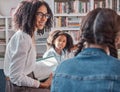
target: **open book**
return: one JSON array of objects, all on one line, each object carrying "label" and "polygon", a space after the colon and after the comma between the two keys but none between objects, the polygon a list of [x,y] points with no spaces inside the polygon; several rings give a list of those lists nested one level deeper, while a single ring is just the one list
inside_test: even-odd
[{"label": "open book", "polygon": [[42,80],[48,78],[51,73],[54,72],[58,64],[57,59],[56,61],[55,57],[51,56],[53,57],[41,58],[37,59],[35,70],[33,71],[35,76],[38,80]]}]

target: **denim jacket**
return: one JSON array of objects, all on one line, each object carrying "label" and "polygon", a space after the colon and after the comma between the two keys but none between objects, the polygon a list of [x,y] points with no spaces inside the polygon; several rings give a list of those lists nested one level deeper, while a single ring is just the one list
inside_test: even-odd
[{"label": "denim jacket", "polygon": [[113,57],[106,54],[102,49],[94,48],[87,48],[85,49],[84,49],[75,57],[71,59],[69,59],[60,64],[57,69],[54,76],[52,83],[51,92],[120,92],[120,61],[117,59]]}]

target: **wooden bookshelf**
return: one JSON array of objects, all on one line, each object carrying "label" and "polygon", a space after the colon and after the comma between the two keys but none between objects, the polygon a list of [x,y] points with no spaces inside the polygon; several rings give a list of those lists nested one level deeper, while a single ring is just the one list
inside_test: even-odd
[{"label": "wooden bookshelf", "polygon": [[[79,35],[80,33],[80,29],[81,19],[90,11],[94,9],[99,7],[102,8],[110,8],[116,11],[117,11],[118,14],[120,14],[120,0],[53,0],[53,6],[52,10],[53,8],[54,18],[54,24],[52,30],[62,30],[67,32],[71,35],[72,35],[73,38],[75,43],[77,43],[79,41],[79,37],[73,36],[76,35],[77,30]],[[78,34],[77,36],[79,36]]]},{"label": "wooden bookshelf", "polygon": [[[52,30],[61,30],[66,31],[71,35],[75,35],[77,31],[79,35],[77,36],[80,36],[80,30],[79,32],[80,28],[81,20],[87,13],[93,9],[99,7],[103,7],[104,9],[105,5],[105,0],[53,0],[54,5],[53,9],[54,13],[54,24]],[[77,43],[79,40],[79,37],[77,37],[78,39],[77,39],[73,36],[72,36],[74,40],[74,43]]]}]

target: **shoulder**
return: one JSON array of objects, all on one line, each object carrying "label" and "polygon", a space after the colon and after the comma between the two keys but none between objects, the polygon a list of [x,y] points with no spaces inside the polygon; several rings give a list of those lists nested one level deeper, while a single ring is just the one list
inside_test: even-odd
[{"label": "shoulder", "polygon": [[30,35],[29,35],[26,33],[20,30],[16,32],[13,36],[13,38],[24,39],[22,40],[27,40],[31,39]]},{"label": "shoulder", "polygon": [[12,36],[11,40],[13,41],[14,40],[26,42],[30,42],[31,40],[30,34],[29,36],[27,33],[26,33],[20,30],[18,31]]},{"label": "shoulder", "polygon": [[112,56],[108,56],[107,61],[117,64],[119,64],[120,66],[120,60],[119,59]]},{"label": "shoulder", "polygon": [[51,56],[54,56],[55,55],[55,51],[54,48],[51,48],[45,52],[43,56],[43,58]]},{"label": "shoulder", "polygon": [[15,48],[19,47],[24,48],[29,48],[30,47],[32,43],[32,39],[31,38],[28,34],[24,32],[19,30],[19,31],[16,32],[11,38],[8,44],[10,47],[17,47]]}]

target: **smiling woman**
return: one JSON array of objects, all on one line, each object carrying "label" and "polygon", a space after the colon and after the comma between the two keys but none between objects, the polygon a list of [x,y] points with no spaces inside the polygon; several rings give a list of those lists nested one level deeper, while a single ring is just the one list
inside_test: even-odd
[{"label": "smiling woman", "polygon": [[44,29],[42,28],[44,27],[46,22],[49,17],[50,19],[50,14],[47,13],[47,9],[45,5],[41,5],[43,6],[39,7],[36,13],[36,28],[40,29]]},{"label": "smiling woman", "polygon": [[[34,33],[36,31],[40,31],[41,33],[43,29],[46,28],[48,29],[51,28],[52,24],[52,20],[53,16],[51,10],[49,6],[46,2],[38,0],[25,0],[21,2],[20,2],[15,11],[13,15],[13,17],[14,29],[17,30],[15,34],[12,37],[7,46],[5,55],[4,68],[4,72],[7,79],[6,82],[6,92],[49,92],[49,87],[51,84],[52,75],[49,76],[48,80],[42,83],[37,80],[37,78],[35,78],[33,72],[36,66],[36,48],[34,44],[35,44]],[[41,16],[40,18],[40,14],[41,13],[42,18]],[[38,15],[38,12],[40,12],[40,13]],[[47,16],[49,15],[50,17]]]}]

